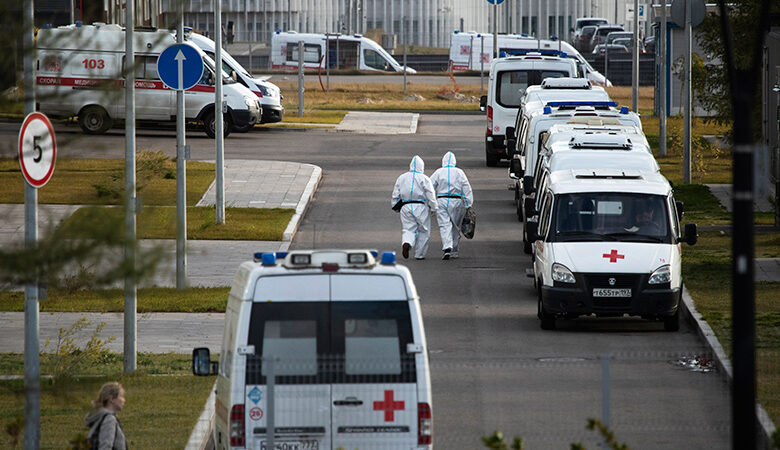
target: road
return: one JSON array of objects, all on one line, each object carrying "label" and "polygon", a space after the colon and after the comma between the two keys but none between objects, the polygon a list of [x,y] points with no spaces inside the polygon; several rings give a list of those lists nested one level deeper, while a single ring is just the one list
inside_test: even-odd
[{"label": "road", "polygon": [[[472,182],[479,221],[475,240],[462,242],[459,260],[440,261],[440,239],[434,231],[429,254],[425,261],[403,261],[411,270],[420,295],[431,357],[434,400],[435,439],[438,449],[480,449],[480,437],[501,429],[508,436],[523,436],[528,448],[568,448],[570,442],[581,442],[590,449],[599,445],[595,434],[585,430],[586,418],[602,416],[602,355],[609,354],[610,422],[620,440],[635,448],[728,448],[730,440],[729,393],[721,374],[693,372],[672,364],[682,355],[702,354],[703,346],[686,323],[677,333],[662,332],[662,325],[630,319],[585,319],[559,322],[558,331],[542,331],[536,318],[536,301],[531,279],[524,275],[531,262],[522,252],[520,229],[512,207],[512,194],[506,190],[506,167],[485,168],[482,138],[484,119],[475,115],[422,115],[416,135],[384,136],[348,134],[322,130],[293,131],[269,128],[230,136],[225,144],[226,158],[281,159],[315,164],[323,168],[322,183],[293,243],[293,248],[362,247],[400,251],[400,222],[390,207],[390,194],[395,177],[407,169],[412,154],[424,158],[428,175],[439,165],[443,153],[453,151]],[[123,157],[122,130],[114,130],[108,135],[83,139],[75,125],[57,127],[61,156]],[[174,130],[139,131],[138,149],[162,150],[173,157],[175,145]],[[197,130],[188,134],[193,159],[213,159],[214,143]],[[0,138],[4,143],[15,136],[15,126],[0,123]]]}]

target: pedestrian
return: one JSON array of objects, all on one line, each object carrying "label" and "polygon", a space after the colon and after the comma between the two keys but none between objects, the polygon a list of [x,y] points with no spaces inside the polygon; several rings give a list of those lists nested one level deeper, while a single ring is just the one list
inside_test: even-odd
[{"label": "pedestrian", "polygon": [[127,442],[116,413],[122,410],[125,403],[125,391],[119,382],[108,382],[101,387],[98,398],[92,402],[96,410],[85,417],[85,423],[90,429],[86,440],[91,443],[91,448],[101,450],[128,450]]},{"label": "pedestrian", "polygon": [[431,177],[437,197],[438,206],[437,213],[437,220],[441,236],[443,255],[442,260],[454,259],[458,258],[458,252],[460,236],[460,226],[467,209],[473,205],[473,195],[471,186],[464,171],[456,166],[456,158],[452,152],[446,152],[442,159],[442,167],[436,170]]},{"label": "pedestrian", "polygon": [[420,260],[425,258],[428,248],[430,236],[430,216],[437,210],[437,203],[431,179],[424,174],[424,162],[419,156],[415,155],[410,162],[410,170],[400,175],[396,180],[391,199],[394,210],[399,211],[402,225],[402,253],[404,258],[408,258],[410,248],[414,247],[415,259]]}]

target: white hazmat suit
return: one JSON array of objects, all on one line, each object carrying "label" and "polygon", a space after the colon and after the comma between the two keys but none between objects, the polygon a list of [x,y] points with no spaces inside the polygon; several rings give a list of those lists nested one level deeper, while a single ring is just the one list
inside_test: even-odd
[{"label": "white hazmat suit", "polygon": [[444,255],[444,259],[457,258],[460,235],[460,225],[467,208],[473,204],[473,193],[468,179],[463,170],[456,167],[456,158],[452,152],[447,152],[442,159],[442,167],[436,170],[431,178],[437,197],[438,206],[437,217]]},{"label": "white hazmat suit", "polygon": [[415,259],[424,259],[428,249],[430,236],[430,220],[431,211],[435,212],[437,208],[436,196],[430,178],[424,174],[424,162],[419,156],[415,155],[410,162],[410,170],[400,175],[396,180],[392,195],[391,205],[395,205],[400,200],[413,203],[405,203],[400,210],[400,215],[402,226],[402,242],[404,246],[408,245],[414,248]]}]

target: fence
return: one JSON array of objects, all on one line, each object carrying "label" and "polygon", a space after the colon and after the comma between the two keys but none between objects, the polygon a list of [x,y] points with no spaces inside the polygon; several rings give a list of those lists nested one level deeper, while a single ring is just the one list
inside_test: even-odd
[{"label": "fence", "polygon": [[[584,54],[585,59],[598,71],[604,75],[616,86],[631,86],[632,82],[631,78],[632,74],[632,62],[630,53],[610,53],[605,65],[605,57],[602,55]],[[654,54],[641,54],[639,64],[639,85],[645,86],[654,84],[655,76],[655,65]]]}]

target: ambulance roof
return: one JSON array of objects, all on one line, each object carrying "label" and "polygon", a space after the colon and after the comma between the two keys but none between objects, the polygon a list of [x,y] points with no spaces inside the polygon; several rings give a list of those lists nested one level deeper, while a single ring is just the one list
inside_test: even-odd
[{"label": "ambulance roof", "polygon": [[566,151],[553,153],[549,158],[548,166],[550,172],[555,172],[563,170],[583,169],[594,168],[606,170],[617,170],[658,172],[660,168],[652,154],[645,152],[621,152],[618,156],[615,153],[598,150],[580,150],[576,151]]},{"label": "ambulance roof", "polygon": [[636,193],[666,196],[671,192],[671,188],[667,180],[658,172],[645,172],[633,170],[609,169],[575,169],[571,170],[563,170],[551,173],[548,188],[555,194],[583,193],[594,192]]},{"label": "ambulance roof", "polygon": [[610,101],[609,94],[601,86],[594,86],[590,89],[550,89],[552,88],[542,89],[538,84],[527,88],[522,100],[523,107],[527,110],[533,109],[542,109],[549,102],[558,101]]},{"label": "ambulance roof", "polygon": [[624,124],[604,126],[591,126],[578,124],[561,123],[553,125],[548,131],[549,137],[545,147],[554,151],[569,149],[603,149],[626,150],[642,150],[649,153],[651,149],[645,136],[639,128],[631,124]]},{"label": "ambulance roof", "polygon": [[[108,24],[96,23],[92,25],[69,25],[48,29],[39,29],[37,37],[37,46],[38,50],[49,49],[118,52],[125,53],[125,29],[115,24]],[[168,30],[148,29],[136,29],[133,34],[136,53],[159,53],[172,44],[176,43],[175,38]]]}]

